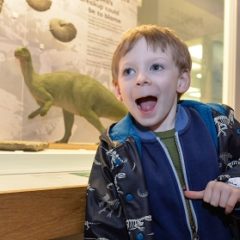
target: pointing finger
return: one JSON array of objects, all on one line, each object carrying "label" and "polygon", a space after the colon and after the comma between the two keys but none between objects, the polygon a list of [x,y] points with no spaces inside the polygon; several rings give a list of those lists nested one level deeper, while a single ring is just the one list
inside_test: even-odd
[{"label": "pointing finger", "polygon": [[204,195],[204,190],[202,191],[191,191],[185,190],[187,191],[184,191],[185,198],[186,197],[190,199],[203,199]]}]

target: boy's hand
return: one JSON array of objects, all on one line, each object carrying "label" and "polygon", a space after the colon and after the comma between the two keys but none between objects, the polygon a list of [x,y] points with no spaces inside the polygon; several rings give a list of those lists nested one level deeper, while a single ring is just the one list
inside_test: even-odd
[{"label": "boy's hand", "polygon": [[207,185],[204,191],[187,191],[189,190],[184,191],[185,198],[186,197],[190,199],[203,199],[203,201],[208,203],[213,206],[217,207],[221,207],[225,209],[225,213],[227,214],[231,213],[235,206],[237,202],[240,202],[240,189],[227,184],[227,183],[220,182],[216,181],[210,181]]}]

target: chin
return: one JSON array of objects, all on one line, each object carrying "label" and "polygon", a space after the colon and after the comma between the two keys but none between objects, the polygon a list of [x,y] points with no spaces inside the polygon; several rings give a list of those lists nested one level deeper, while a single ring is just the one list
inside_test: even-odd
[{"label": "chin", "polygon": [[137,122],[142,126],[152,130],[153,129],[155,129],[159,127],[156,123],[152,122],[150,121],[152,120],[145,119],[147,120],[142,120],[138,121],[137,119]]}]

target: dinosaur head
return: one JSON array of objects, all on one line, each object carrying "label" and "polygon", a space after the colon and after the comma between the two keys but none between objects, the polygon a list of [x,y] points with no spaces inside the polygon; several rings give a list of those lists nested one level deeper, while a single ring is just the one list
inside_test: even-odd
[{"label": "dinosaur head", "polygon": [[31,60],[31,56],[29,50],[26,48],[20,48],[16,49],[14,54],[16,58],[18,58],[20,60],[26,60],[24,61],[28,60],[27,61]]}]

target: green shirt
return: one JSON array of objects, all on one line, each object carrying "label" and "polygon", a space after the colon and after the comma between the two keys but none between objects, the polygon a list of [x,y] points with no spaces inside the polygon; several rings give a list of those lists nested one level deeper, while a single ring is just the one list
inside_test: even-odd
[{"label": "green shirt", "polygon": [[175,139],[175,129],[173,129],[163,132],[155,132],[155,133],[165,145],[170,155],[172,161],[177,173],[182,187],[184,187],[185,186],[183,173],[181,163],[180,158],[177,147]]},{"label": "green shirt", "polygon": [[[160,138],[160,139],[164,144],[166,147],[168,151],[172,162],[174,166],[176,171],[181,185],[183,190],[185,187],[185,182],[184,178],[183,171],[179,154],[178,149],[175,138],[175,129],[173,129],[163,132],[155,132],[155,135]],[[191,226],[194,226],[194,223],[189,201],[190,200],[185,199],[186,203]]]}]

